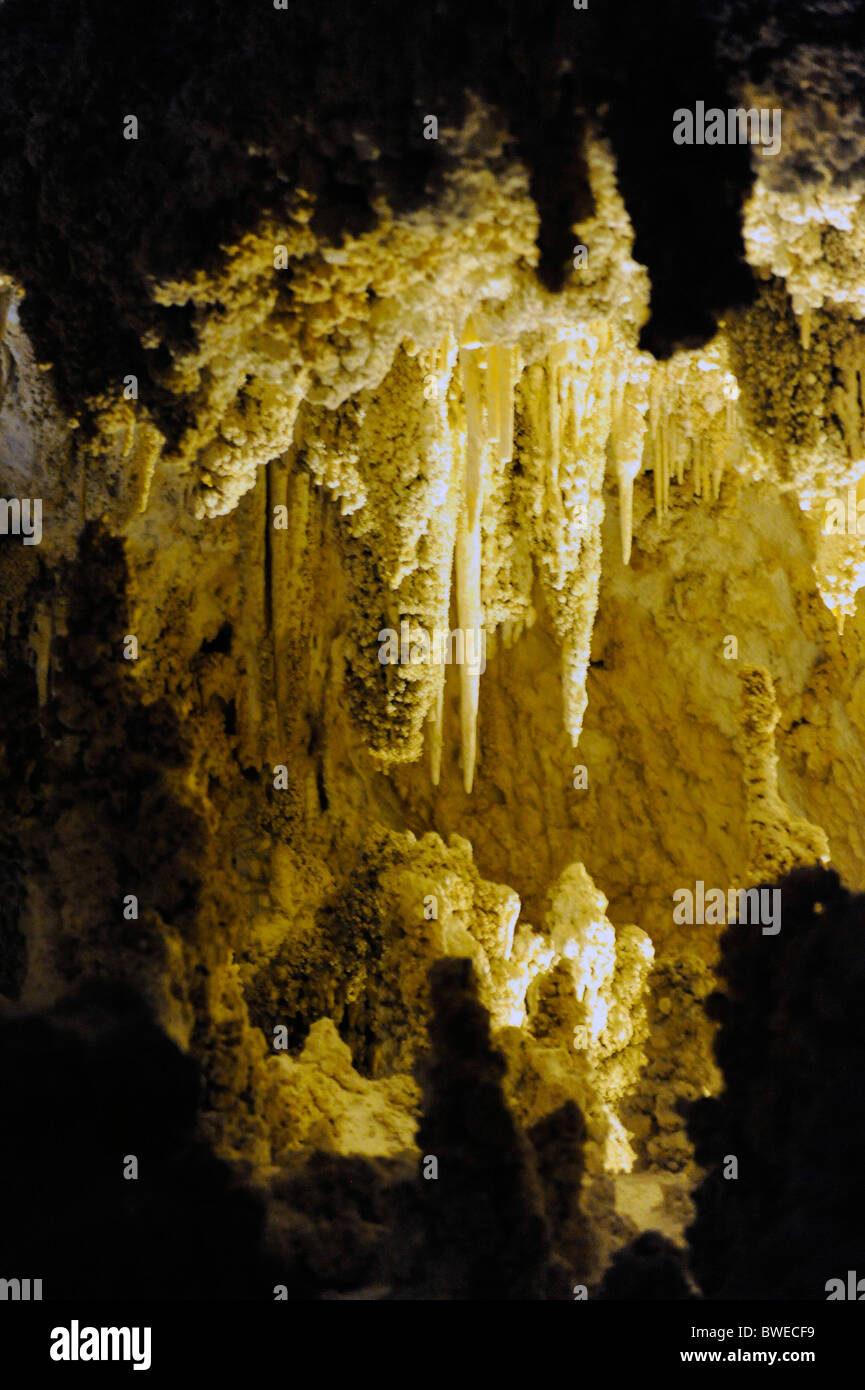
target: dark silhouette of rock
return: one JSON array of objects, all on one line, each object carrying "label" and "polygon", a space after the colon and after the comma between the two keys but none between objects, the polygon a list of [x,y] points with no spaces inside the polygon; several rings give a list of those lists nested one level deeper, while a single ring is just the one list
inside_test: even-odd
[{"label": "dark silhouette of rock", "polygon": [[430,969],[431,1022],[429,1026],[431,1054],[420,1069],[423,1116],[417,1135],[421,1152],[438,1158],[438,1179],[423,1182],[421,1190],[426,1233],[427,1289],[454,1298],[536,1298],[542,1296],[544,1268],[548,1253],[548,1238],[529,1146],[520,1135],[502,1094],[501,1082],[505,1069],[504,1059],[490,1044],[488,1015],[476,996],[471,961],[445,958]]},{"label": "dark silhouette of rock", "polygon": [[[280,1269],[263,1251],[264,1205],[195,1135],[199,1089],[196,1065],[164,1034],[134,990],[94,981],[42,1014],[7,1013],[0,1022],[0,1104],[7,1140],[0,1148],[0,1261],[5,1277],[42,1278],[44,1299],[246,1299],[270,1297]],[[131,1157],[138,1159],[138,1178],[123,1177]]]},{"label": "dark silhouette of rock", "polygon": [[[726,1083],[721,1096],[696,1102],[690,1109],[689,1128],[698,1160],[709,1172],[695,1193],[696,1219],[689,1231],[693,1271],[706,1298],[826,1299],[825,1283],[853,1268],[865,1274],[865,1220],[861,1199],[861,1177],[865,1163],[865,1111],[859,1082],[865,1067],[865,1016],[860,1005],[865,985],[865,897],[845,891],[836,872],[816,867],[795,871],[780,882],[782,931],[766,937],[754,926],[730,925],[723,936],[720,972],[725,990],[710,997],[711,1012],[721,1024],[714,1049]],[[723,1177],[729,1156],[738,1161],[738,1178]]]},{"label": "dark silhouette of rock", "polygon": [[614,1255],[604,1277],[598,1297],[606,1301],[623,1300],[680,1300],[694,1297],[688,1283],[685,1265],[685,1252],[658,1232],[648,1230]]}]

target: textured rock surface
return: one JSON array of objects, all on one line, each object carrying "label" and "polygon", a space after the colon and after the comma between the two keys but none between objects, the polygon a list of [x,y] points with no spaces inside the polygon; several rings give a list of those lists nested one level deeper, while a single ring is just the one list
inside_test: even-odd
[{"label": "textured rock surface", "polygon": [[[254,84],[246,81],[268,27],[247,16],[205,102],[203,78],[179,76],[160,144],[186,173],[188,203],[159,205],[152,150],[131,147],[81,194],[41,127],[22,114],[21,71],[32,58],[35,105],[71,122],[78,78],[49,70],[55,48],[75,32],[94,62],[113,31],[107,5],[64,4],[44,34],[29,36],[22,4],[5,0],[13,118],[2,129],[0,180],[20,206],[20,227],[0,229],[0,492],[43,499],[41,547],[6,538],[0,553],[0,697],[4,706],[0,995],[49,1010],[70,986],[99,977],[136,985],[173,1041],[199,1065],[198,1135],[264,1185],[270,1233],[294,1294],[567,1297],[568,1279],[599,1282],[609,1252],[663,1212],[665,1237],[681,1232],[695,1163],[680,1109],[720,1086],[703,1002],[714,986],[720,926],[675,923],[673,892],[695,884],[743,886],[828,857],[852,889],[865,887],[860,788],[865,770],[865,630],[855,594],[865,573],[859,535],[826,533],[824,510],[865,478],[862,324],[853,275],[860,241],[856,111],[808,138],[810,114],[837,57],[804,46],[789,69],[750,56],[773,41],[733,4],[723,45],[697,10],[687,22],[712,91],[781,93],[792,133],[777,164],[742,148],[724,151],[724,176],[689,150],[689,194],[673,232],[659,189],[674,197],[685,174],[662,160],[650,187],[639,156],[670,111],[646,90],[682,7],[665,4],[649,29],[633,8],[620,66],[607,59],[606,19],[589,21],[596,76],[561,67],[561,20],[505,16],[531,47],[521,69],[510,47],[494,91],[486,65],[468,98],[418,34],[406,41],[443,112],[437,150],[427,150],[410,85],[389,73],[367,119],[353,125],[322,96],[307,144],[300,110],[274,116],[284,35]],[[455,627],[483,630],[484,673],[432,662],[422,633]],[[680,1295],[677,1263],[665,1245],[648,1242],[623,1257],[609,1290],[647,1281],[656,1265]],[[75,128],[93,156],[106,143],[119,77],[106,71]],[[500,1199],[514,1217],[499,1271],[483,1185],[502,1152]],[[149,27],[162,17],[180,44],[191,22],[157,10],[142,27],[142,102],[160,53]],[[440,1139],[457,1170],[424,1187],[416,1166]],[[455,1231],[471,1202],[480,1201],[477,1265]],[[224,118],[212,104],[239,79],[253,107]],[[61,214],[50,238],[26,168],[40,162],[45,204]],[[380,661],[385,630],[406,633],[409,661]],[[831,164],[832,197],[794,210]],[[300,57],[317,36],[315,14],[299,6]],[[407,1211],[405,1263],[397,1261],[387,1235]],[[470,1126],[475,1091],[486,1097],[491,1133]],[[210,40],[216,55],[230,10],[215,5]],[[548,111],[525,88],[552,71]],[[814,77],[794,112],[791,72]],[[113,206],[129,192],[125,242]]]}]

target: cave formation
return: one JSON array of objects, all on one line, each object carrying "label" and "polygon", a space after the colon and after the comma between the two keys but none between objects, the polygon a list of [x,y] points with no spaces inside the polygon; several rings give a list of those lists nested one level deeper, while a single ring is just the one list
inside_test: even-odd
[{"label": "cave formation", "polygon": [[[0,492],[7,508],[0,557],[2,768],[0,987],[4,1106],[29,1136],[26,1214],[37,1208],[50,1070],[60,1066],[75,1097],[123,1092],[111,1055],[138,1057],[141,1113],[95,1129],[66,1192],[65,1230],[80,1232],[85,1189],[98,1207],[102,1167],[140,1149],[158,1175],[144,1197],[156,1269],[165,1215],[205,1186],[214,1215],[186,1220],[167,1296],[481,1298],[733,1296],[755,1240],[762,1254],[747,1287],[754,1296],[824,1297],[823,1280],[846,1270],[863,1243],[842,1199],[824,1202],[811,1145],[835,1114],[833,1066],[863,1050],[855,1004],[865,851],[859,819],[865,762],[865,549],[865,7],[857,3],[498,4],[468,25],[461,6],[184,4],[60,0],[38,22],[25,0],[0,4]],[[673,143],[673,112],[695,104],[782,112],[781,148]],[[782,930],[675,919],[674,894],[699,884],[729,892],[781,884]],[[105,1294],[99,1271],[56,1262],[39,1246],[57,1287]],[[800,1166],[779,1161],[769,1110],[785,1096]],[[831,1181],[850,1194],[861,1119],[847,1096],[850,1141]],[[774,1028],[797,1036],[802,1076],[826,1103],[806,1106]],[[103,1217],[115,1264],[134,1215],[116,1198]],[[40,543],[28,545],[8,500],[41,500]],[[7,1222],[4,1259],[27,1263],[32,1219]],[[735,1212],[719,1175],[729,1152],[744,1158]],[[433,649],[429,633],[464,634],[463,658]],[[796,1280],[785,1265],[791,1243],[811,1251]],[[54,1122],[72,1136],[73,1106]]]}]

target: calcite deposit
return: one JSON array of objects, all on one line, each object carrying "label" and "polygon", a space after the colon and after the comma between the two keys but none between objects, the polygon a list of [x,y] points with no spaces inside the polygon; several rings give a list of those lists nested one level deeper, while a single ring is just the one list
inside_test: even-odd
[{"label": "calcite deposit", "polygon": [[[286,1295],[474,1297],[511,1277],[458,1249],[458,1228],[501,1144],[501,1209],[513,1218],[503,1258],[522,1297],[568,1297],[569,1280],[598,1286],[610,1252],[644,1229],[647,1204],[664,1210],[665,1234],[681,1240],[696,1165],[681,1106],[709,1098],[721,1084],[704,1002],[715,986],[721,928],[674,921],[673,893],[697,879],[742,888],[830,860],[852,890],[865,888],[865,845],[859,815],[865,760],[864,554],[857,527],[826,528],[829,504],[865,489],[865,334],[862,112],[827,94],[838,70],[852,92],[861,60],[806,45],[735,90],[753,104],[784,104],[784,146],[777,161],[740,151],[744,261],[708,271],[701,326],[655,354],[673,270],[639,248],[654,244],[641,199],[628,206],[634,155],[604,103],[573,102],[583,138],[558,215],[538,135],[479,83],[439,123],[436,172],[414,197],[398,197],[408,157],[330,113],[316,158],[302,159],[302,121],[243,157],[292,170],[196,259],[136,247],[126,286],[98,301],[99,267],[86,262],[74,293],[95,306],[69,336],[69,371],[44,356],[64,339],[44,305],[46,268],[0,237],[0,492],[43,501],[41,546],[4,538],[0,564],[3,815],[0,827],[0,1004],[51,1010],[73,985],[104,978],[142,993],[164,1033],[200,1070],[197,1136],[259,1189],[272,1247],[295,1271]],[[366,214],[331,226],[325,167],[344,140],[374,173]],[[482,639],[484,662],[436,660],[428,633]],[[452,1213],[437,1210],[426,1159],[443,1163]],[[681,1296],[675,1253],[650,1241],[636,1258],[660,1261]],[[439,1252],[448,1290],[421,1273],[420,1251]],[[403,1218],[410,1248],[401,1265],[387,1236]],[[745,271],[754,293],[710,303]],[[402,633],[399,660],[382,660],[385,633]],[[740,48],[727,35],[724,64],[746,63]],[[551,271],[563,219],[569,255]],[[345,1212],[327,1203],[357,1178]],[[492,1129],[473,1128],[473,1095]],[[605,1287],[629,1287],[626,1262]]]}]

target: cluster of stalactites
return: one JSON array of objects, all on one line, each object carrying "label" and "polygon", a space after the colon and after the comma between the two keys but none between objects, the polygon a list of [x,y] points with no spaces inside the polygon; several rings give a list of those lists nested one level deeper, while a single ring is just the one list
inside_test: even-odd
[{"label": "cluster of stalactites", "polygon": [[[617,358],[611,350],[612,330],[603,321],[590,330],[575,330],[552,344],[546,356],[522,377],[518,347],[482,342],[471,318],[463,331],[458,360],[465,427],[458,445],[463,454],[462,499],[453,554],[458,624],[465,633],[485,628],[482,522],[489,526],[496,518],[484,509],[494,470],[508,470],[513,458],[515,389],[521,378],[522,408],[529,431],[523,470],[529,474],[529,523],[540,572],[563,651],[564,720],[575,745],[579,739],[585,707],[585,685],[600,576],[600,533],[603,516],[602,491],[608,441],[615,417],[623,424],[623,447],[617,461],[627,496],[639,466],[640,423],[645,415],[645,372],[635,371],[616,396]],[[461,666],[461,742],[463,779],[466,792],[472,789],[477,755],[477,724],[480,676],[478,665]],[[432,715],[431,752],[433,782],[439,780],[443,675]]]},{"label": "cluster of stalactites", "polygon": [[738,466],[742,455],[743,441],[737,406],[738,386],[732,373],[725,368],[718,349],[711,347],[701,354],[681,354],[668,363],[654,365],[650,371],[648,425],[643,467],[653,472],[656,513],[662,518],[668,512],[672,480],[682,487],[690,470],[695,497],[718,499],[725,469]]},{"label": "cluster of stalactites", "polygon": [[[640,472],[652,474],[656,517],[662,521],[671,509],[671,485],[686,486],[696,499],[718,500],[726,471],[750,474],[762,453],[739,408],[740,384],[731,367],[731,351],[724,328],[708,347],[656,363],[604,319],[563,329],[540,358],[535,347],[525,365],[519,346],[485,342],[470,318],[457,345],[453,338],[440,352],[446,391],[453,381],[460,425],[451,435],[461,500],[454,544],[453,574],[459,626],[465,630],[522,628],[484,609],[484,599],[494,589],[495,577],[488,572],[488,548],[500,554],[509,541],[504,536],[491,548],[488,535],[515,524],[490,494],[508,489],[519,527],[524,525],[535,571],[543,588],[563,662],[564,725],[576,747],[586,707],[586,679],[599,584],[603,478],[608,463],[618,481],[621,560],[629,564],[633,533],[633,487]],[[865,452],[865,339],[855,334],[836,346],[832,356],[834,382],[828,390],[830,413],[840,429],[851,473]],[[845,614],[853,611],[865,571],[858,531],[848,524],[844,536],[821,538],[815,565],[820,591],[841,625]],[[477,758],[477,728],[480,669],[464,664],[460,671],[462,768],[465,789],[471,791]],[[437,785],[441,766],[444,674],[442,669],[431,719],[432,778]],[[807,306],[799,319],[800,348],[807,354],[817,340]],[[513,478],[514,410],[520,420],[518,482]],[[859,476],[857,499],[865,490],[865,479]]]},{"label": "cluster of stalactites", "polygon": [[[617,476],[622,560],[630,562],[634,481],[642,470],[653,470],[657,514],[663,518],[669,507],[670,484],[692,474],[694,496],[717,498],[725,469],[739,461],[742,443],[737,407],[738,387],[717,346],[658,365],[624,341],[606,320],[572,329],[549,346],[546,356],[522,370],[519,347],[482,341],[474,319],[467,320],[456,355],[450,339],[429,357],[436,398],[446,397],[457,358],[461,424],[452,430],[444,408],[441,427],[450,431],[461,493],[452,555],[457,621],[464,634],[492,630],[484,605],[484,530],[501,522],[488,505],[494,472],[509,472],[513,457],[515,399],[525,427],[521,462],[529,497],[527,521],[536,563],[563,655],[564,723],[575,747],[579,741],[586,704],[586,681],[600,579],[604,476],[609,458]],[[462,773],[466,792],[472,789],[477,758],[477,725],[481,669],[478,663],[464,662],[460,667]],[[441,668],[430,717],[429,742],[432,781],[437,785],[440,776],[445,671]]]}]

